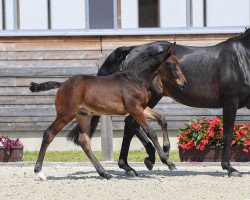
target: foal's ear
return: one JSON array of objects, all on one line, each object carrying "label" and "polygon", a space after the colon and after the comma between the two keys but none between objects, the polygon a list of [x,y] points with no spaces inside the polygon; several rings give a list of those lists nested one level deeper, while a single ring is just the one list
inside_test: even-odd
[{"label": "foal's ear", "polygon": [[170,45],[169,46],[167,50],[167,53],[166,58],[167,58],[172,55],[173,55],[173,51],[175,50],[176,46],[176,42],[175,42]]},{"label": "foal's ear", "polygon": [[172,43],[168,48],[168,51],[172,53],[172,51],[174,51],[176,47],[176,42]]}]

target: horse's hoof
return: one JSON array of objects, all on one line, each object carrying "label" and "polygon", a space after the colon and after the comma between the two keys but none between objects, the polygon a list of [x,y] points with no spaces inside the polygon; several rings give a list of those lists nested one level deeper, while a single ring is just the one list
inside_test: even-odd
[{"label": "horse's hoof", "polygon": [[131,170],[130,171],[126,171],[125,174],[126,177],[130,178],[138,176],[138,175],[135,171]]},{"label": "horse's hoof", "polygon": [[170,170],[173,171],[177,170],[176,166],[172,163],[169,167]]},{"label": "horse's hoof", "polygon": [[47,180],[47,178],[42,172],[38,172],[36,173],[40,180],[45,181]]},{"label": "horse's hoof", "polygon": [[148,157],[144,159],[144,163],[149,171],[151,171],[153,169],[154,163],[151,162]]},{"label": "horse's hoof", "polygon": [[241,177],[241,176],[240,172],[236,170],[237,171],[229,172],[228,175],[230,177]]},{"label": "horse's hoof", "polygon": [[103,176],[105,178],[108,180],[112,178],[113,176],[107,173],[104,173]]}]

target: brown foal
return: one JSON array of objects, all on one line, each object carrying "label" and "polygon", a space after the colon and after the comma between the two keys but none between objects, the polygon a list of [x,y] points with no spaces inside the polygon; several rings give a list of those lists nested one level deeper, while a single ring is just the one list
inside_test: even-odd
[{"label": "brown foal", "polygon": [[[150,84],[156,75],[161,65],[165,63],[167,59],[175,60],[172,51],[175,45],[170,45],[167,50],[153,55],[149,58],[145,58],[140,61],[140,69],[135,72],[132,70],[107,76],[99,76],[77,75],[73,76],[63,83],[53,82],[47,82],[39,84],[31,83],[30,91],[37,92],[59,87],[55,98],[56,118],[54,122],[45,130],[38,158],[34,170],[42,180],[46,180],[46,176],[42,172],[42,165],[47,148],[54,138],[63,127],[75,118],[79,124],[81,129],[78,140],[80,145],[96,169],[99,175],[108,179],[112,177],[102,166],[98,161],[91,150],[90,135],[90,127],[91,117],[93,114],[100,115],[121,115],[130,114],[140,125],[154,144],[163,163],[167,164],[169,168],[174,167],[173,163],[168,160],[163,150],[159,144],[156,133],[148,122],[147,118],[155,119],[160,122],[160,115],[146,107],[151,95],[148,91]],[[181,86],[185,85],[185,78],[179,67],[174,74],[179,74],[173,79]]]}]

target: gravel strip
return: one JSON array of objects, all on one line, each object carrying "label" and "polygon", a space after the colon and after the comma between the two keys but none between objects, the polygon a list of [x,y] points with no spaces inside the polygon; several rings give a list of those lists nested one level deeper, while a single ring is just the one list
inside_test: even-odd
[{"label": "gravel strip", "polygon": [[176,163],[178,171],[169,171],[165,165],[157,163],[152,171],[147,171],[143,163],[130,163],[140,174],[140,177],[128,178],[124,177],[124,171],[119,169],[116,163],[112,162],[101,162],[107,171],[113,175],[113,179],[107,180],[100,177],[90,163],[50,163],[48,162],[44,164],[43,172],[48,176],[48,181],[40,181],[33,172],[34,163],[0,163],[0,199],[23,199],[27,200],[46,199],[100,199],[104,200],[123,199],[155,199],[159,200],[164,199],[233,199],[241,200],[240,199],[250,200],[250,163],[232,163],[242,174],[242,177],[233,177],[229,178],[221,168],[219,163]]}]

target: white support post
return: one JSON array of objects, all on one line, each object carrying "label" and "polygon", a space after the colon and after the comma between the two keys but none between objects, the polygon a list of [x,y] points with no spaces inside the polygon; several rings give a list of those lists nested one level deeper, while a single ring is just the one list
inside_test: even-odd
[{"label": "white support post", "polygon": [[14,25],[14,29],[15,31],[19,30],[19,22],[18,24],[19,20],[19,3],[18,5],[19,1],[17,0],[13,0],[13,12],[14,18],[13,16],[14,22],[13,21]]},{"label": "white support post", "polygon": [[110,116],[101,116],[101,141],[102,159],[104,161],[112,161],[113,159],[113,132],[112,121]]}]

